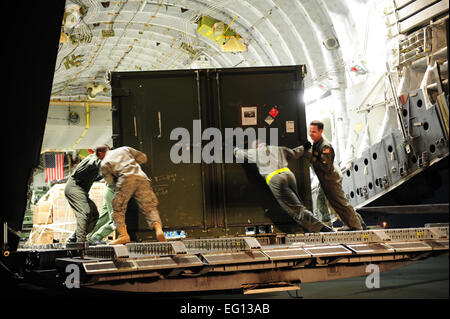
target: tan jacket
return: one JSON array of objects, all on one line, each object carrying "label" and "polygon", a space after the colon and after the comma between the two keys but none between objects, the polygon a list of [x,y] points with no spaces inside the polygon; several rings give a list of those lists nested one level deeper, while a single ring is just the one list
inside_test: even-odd
[{"label": "tan jacket", "polygon": [[101,172],[106,182],[110,185],[114,186],[119,179],[130,177],[140,177],[148,179],[148,177],[139,165],[147,162],[147,156],[143,153],[130,147],[125,146],[113,150],[109,150],[101,163]]}]

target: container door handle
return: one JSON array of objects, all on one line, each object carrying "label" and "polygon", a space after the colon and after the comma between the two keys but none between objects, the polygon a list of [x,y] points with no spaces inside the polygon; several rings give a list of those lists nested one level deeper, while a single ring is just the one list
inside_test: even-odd
[{"label": "container door handle", "polygon": [[157,138],[161,138],[162,134],[161,119],[161,112],[158,111],[158,120],[159,132],[159,136],[158,134]]}]

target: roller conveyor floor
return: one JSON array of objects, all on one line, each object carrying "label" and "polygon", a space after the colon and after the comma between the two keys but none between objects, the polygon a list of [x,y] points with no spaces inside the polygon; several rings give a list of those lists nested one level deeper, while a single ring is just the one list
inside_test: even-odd
[{"label": "roller conveyor floor", "polygon": [[249,294],[296,290],[303,284],[362,276],[367,275],[367,266],[374,263],[381,272],[404,266],[430,257],[448,254],[448,226],[344,232],[286,235],[279,243],[267,245],[265,240],[260,240],[256,237],[215,238],[211,239],[188,239],[163,243],[153,242],[111,246],[95,246],[87,247],[80,244],[56,244],[23,248],[16,253],[24,255],[30,272],[35,277],[58,278],[58,284],[64,287],[75,269],[79,275],[78,285],[86,288],[133,292],[162,293],[222,291],[239,291],[245,294]]}]

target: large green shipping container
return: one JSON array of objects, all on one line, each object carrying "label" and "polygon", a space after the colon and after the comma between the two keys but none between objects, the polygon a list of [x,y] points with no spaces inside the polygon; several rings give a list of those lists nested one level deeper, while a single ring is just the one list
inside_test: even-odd
[{"label": "large green shipping container", "polygon": [[[258,173],[255,165],[248,163],[223,163],[225,157],[223,148],[222,163],[195,162],[193,154],[211,141],[205,140],[195,143],[194,138],[200,135],[193,122],[201,120],[201,133],[207,128],[218,128],[225,140],[225,129],[265,128],[269,142],[270,128],[278,128],[278,146],[296,147],[307,140],[305,113],[303,98],[303,80],[306,73],[306,66],[284,66],[277,67],[237,68],[128,72],[113,72],[111,76],[112,96],[113,147],[130,146],[147,154],[148,162],[142,167],[152,181],[152,185],[159,201],[159,209],[165,230],[176,236],[185,234],[189,238],[287,233],[304,232],[278,205],[265,182]],[[308,208],[312,207],[309,164],[302,160],[292,160],[289,164],[297,179],[299,195]],[[144,218],[138,213],[136,203],[130,201],[127,213],[127,224],[132,240],[153,240],[153,233],[147,229]],[[191,163],[174,163],[170,157],[170,151],[178,141],[169,138],[174,128],[184,128],[189,131],[191,144],[186,147],[190,154]]]}]

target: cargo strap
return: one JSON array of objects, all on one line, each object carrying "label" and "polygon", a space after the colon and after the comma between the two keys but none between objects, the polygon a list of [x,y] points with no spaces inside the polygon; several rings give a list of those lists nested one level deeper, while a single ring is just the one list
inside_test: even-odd
[{"label": "cargo strap", "polygon": [[277,170],[273,172],[268,175],[267,174],[266,181],[267,185],[269,185],[271,178],[276,175],[283,172],[290,171],[290,169],[286,167],[284,168],[282,168]]}]

